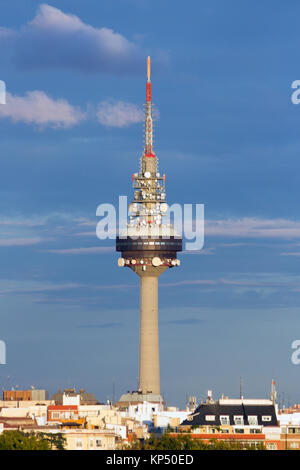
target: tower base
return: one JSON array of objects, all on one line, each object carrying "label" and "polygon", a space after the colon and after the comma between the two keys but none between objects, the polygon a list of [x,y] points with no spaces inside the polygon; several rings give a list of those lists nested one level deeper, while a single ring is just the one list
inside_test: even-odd
[{"label": "tower base", "polygon": [[163,397],[159,394],[148,393],[144,393],[137,391],[133,391],[135,392],[126,392],[128,393],[122,395],[118,402],[117,401],[116,406],[122,409],[128,408],[130,405],[134,405],[145,402],[156,403],[157,403],[161,404],[164,408],[165,404]]}]

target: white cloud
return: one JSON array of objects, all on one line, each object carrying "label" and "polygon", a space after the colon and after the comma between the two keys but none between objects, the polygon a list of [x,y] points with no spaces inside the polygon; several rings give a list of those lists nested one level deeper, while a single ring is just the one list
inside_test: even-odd
[{"label": "white cloud", "polygon": [[[63,11],[48,4],[40,4],[33,19],[18,30],[11,29],[0,26],[1,59],[8,52],[17,67],[30,70],[40,68],[62,68],[81,71],[87,73],[124,74],[142,73],[145,69],[145,58],[147,54],[140,46],[138,35],[134,35],[132,40],[108,27],[95,27],[82,21],[78,16]],[[156,49],[154,56],[157,67],[161,69],[169,65],[169,52]]]},{"label": "white cloud", "polygon": [[6,218],[4,219],[0,219],[0,226],[26,226],[33,227],[40,226],[45,224],[45,221],[42,220],[37,218],[34,218],[31,220],[21,218],[19,219],[15,218],[9,219],[10,218]]},{"label": "white cloud", "polygon": [[4,247],[21,246],[25,246],[32,245],[40,243],[44,241],[42,238],[38,237],[30,237],[28,238],[0,238],[0,247]]},{"label": "white cloud", "polygon": [[23,96],[19,96],[8,93],[6,95],[6,105],[0,106],[0,118],[9,118],[14,122],[23,122],[27,124],[36,124],[41,127],[68,128],[77,124],[85,118],[85,114],[79,109],[71,105],[64,99],[52,99],[45,92],[36,90],[37,91],[29,91]]},{"label": "white cloud", "polygon": [[27,294],[36,293],[36,294],[45,292],[58,291],[73,289],[78,289],[85,286],[81,284],[75,283],[56,284],[44,283],[39,281],[25,280],[27,281],[11,280],[7,281],[5,280],[1,280],[0,285],[0,295],[11,294]]},{"label": "white cloud", "polygon": [[296,221],[285,219],[270,219],[248,218],[243,218],[239,219],[229,218],[230,219],[216,220],[205,220],[205,236],[220,236],[229,237],[252,238],[262,238],[285,239],[289,239],[300,238],[300,221]]},{"label": "white cloud", "polygon": [[132,124],[138,123],[143,121],[144,117],[144,113],[140,108],[135,105],[131,103],[120,101],[115,102],[110,100],[99,103],[97,111],[97,118],[100,123],[106,126],[113,127],[120,127],[118,128],[126,127]]},{"label": "white cloud", "polygon": [[[70,128],[78,124],[85,119],[95,119],[95,115],[90,106],[89,112],[85,112],[81,109],[72,105],[66,100],[61,98],[57,99],[52,98],[42,91],[36,90],[34,91],[28,91],[22,96],[13,95],[8,92],[6,94],[6,105],[0,106],[0,118],[8,118],[15,123],[20,122],[36,125],[41,128],[49,127],[56,128]],[[121,128],[144,121],[144,112],[136,105],[128,102],[108,100],[99,103],[96,112],[96,118],[99,123],[105,126]]]},{"label": "white cloud", "polygon": [[109,253],[115,251],[115,247],[81,247],[77,248],[73,248],[57,249],[41,250],[44,252],[58,254],[68,254],[73,255],[88,254]]},{"label": "white cloud", "polygon": [[161,282],[160,287],[193,286],[204,286],[211,286],[223,288],[231,287],[234,288],[238,288],[245,287],[250,289],[254,288],[261,289],[282,289],[295,291],[300,290],[299,286],[300,284],[300,277],[296,275],[283,275],[280,273],[257,273],[255,272],[250,274],[236,273],[228,273],[227,278],[207,279],[191,279],[167,283]]},{"label": "white cloud", "polygon": [[208,248],[204,248],[200,250],[186,250],[182,251],[182,254],[187,255],[193,255],[197,254],[202,255],[214,255],[215,253],[215,247],[210,247]]},{"label": "white cloud", "polygon": [[279,254],[282,256],[300,256],[300,252],[284,252]]},{"label": "white cloud", "polygon": [[[0,37],[1,45],[4,46],[9,44],[15,40],[17,36],[17,33],[13,30],[5,27],[1,27],[0,25]],[[2,54],[2,51],[1,52]]]},{"label": "white cloud", "polygon": [[65,13],[61,10],[47,4],[40,4],[38,8],[35,18],[20,30],[16,44],[14,59],[17,66],[28,69],[39,67],[61,67],[81,70],[85,72],[124,73],[132,73],[139,69],[145,54],[141,54],[139,46],[122,35],[106,27],[97,28],[85,23],[76,15]]}]

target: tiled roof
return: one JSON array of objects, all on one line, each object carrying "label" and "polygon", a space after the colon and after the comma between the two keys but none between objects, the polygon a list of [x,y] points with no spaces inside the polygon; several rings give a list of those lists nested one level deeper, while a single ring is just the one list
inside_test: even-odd
[{"label": "tiled roof", "polygon": [[[243,421],[244,425],[249,425],[248,416],[257,416],[257,424],[260,426],[278,426],[278,423],[274,405],[256,404],[221,404],[217,403],[206,403],[199,405],[195,412],[191,414],[192,420],[188,419],[184,420],[180,425],[197,425],[201,426],[210,425],[221,426],[220,416],[229,416],[230,425],[235,425],[234,416],[243,416]],[[268,421],[261,419],[264,415],[270,417]],[[205,417],[209,415],[210,417],[215,416],[214,420]]]}]

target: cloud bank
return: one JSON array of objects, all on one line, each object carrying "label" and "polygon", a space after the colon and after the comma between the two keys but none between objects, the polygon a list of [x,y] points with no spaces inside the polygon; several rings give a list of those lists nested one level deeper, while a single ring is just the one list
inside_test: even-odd
[{"label": "cloud bank", "polygon": [[66,100],[61,98],[56,100],[51,98],[43,91],[36,90],[34,91],[27,91],[24,96],[19,96],[8,93],[6,95],[6,105],[0,106],[0,118],[9,118],[12,122],[16,123],[20,122],[37,125],[41,128],[47,127],[58,128],[70,128],[80,123],[86,119],[95,119],[102,125],[109,127],[123,128],[143,121],[144,117],[143,110],[133,103],[112,100],[100,102],[97,106],[96,113],[91,112],[91,107],[89,113],[85,112],[80,108],[72,105]]},{"label": "cloud bank", "polygon": [[205,220],[205,236],[221,236],[228,237],[253,238],[291,239],[300,238],[300,222],[286,219],[261,219],[252,217],[254,218],[245,218],[237,219],[231,218],[220,220]]},{"label": "cloud bank", "polygon": [[34,245],[40,243],[44,241],[42,238],[38,237],[32,237],[28,238],[0,238],[0,247],[6,247],[23,246]]},{"label": "cloud bank", "polygon": [[19,31],[9,30],[5,28],[0,28],[0,43],[10,45],[13,50],[13,61],[18,68],[31,70],[38,68],[60,67],[78,70],[88,73],[97,73],[120,74],[135,73],[141,69],[146,54],[142,51],[138,45],[121,34],[107,27],[97,28],[85,23],[78,17],[72,14],[66,13],[59,9],[47,4],[40,4],[34,19],[22,27]]}]

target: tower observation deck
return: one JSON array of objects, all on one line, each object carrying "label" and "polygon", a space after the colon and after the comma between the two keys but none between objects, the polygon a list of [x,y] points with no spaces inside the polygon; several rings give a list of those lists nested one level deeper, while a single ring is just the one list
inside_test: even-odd
[{"label": "tower observation deck", "polygon": [[134,198],[129,207],[129,221],[126,228],[118,233],[116,240],[116,250],[122,254],[117,263],[121,267],[128,267],[140,276],[140,343],[139,382],[138,391],[132,394],[140,397],[139,401],[143,401],[143,396],[147,395],[148,402],[149,396],[158,397],[155,401],[159,401],[160,397],[159,341],[158,328],[158,277],[169,268],[179,266],[180,262],[177,258],[177,252],[182,251],[182,239],[176,235],[173,225],[169,223],[164,223],[164,218],[168,211],[165,188],[166,176],[159,173],[158,166],[158,160],[153,148],[153,131],[152,100],[150,73],[150,56],[147,60],[146,102],[145,107],[145,144],[144,151],[140,160],[140,167],[139,172],[133,175]]}]

